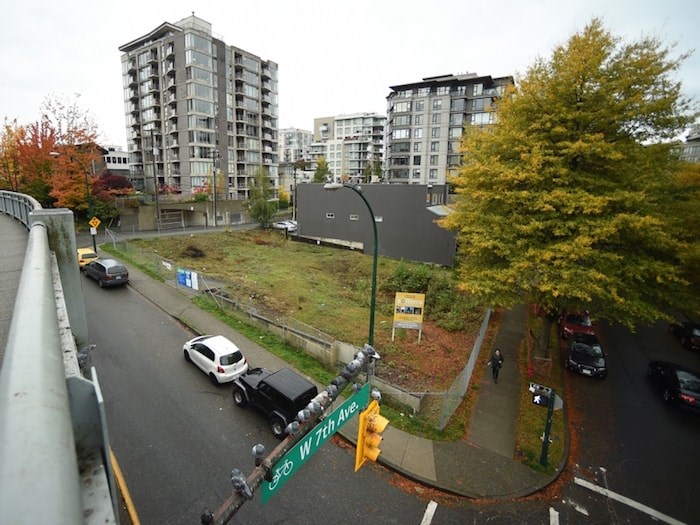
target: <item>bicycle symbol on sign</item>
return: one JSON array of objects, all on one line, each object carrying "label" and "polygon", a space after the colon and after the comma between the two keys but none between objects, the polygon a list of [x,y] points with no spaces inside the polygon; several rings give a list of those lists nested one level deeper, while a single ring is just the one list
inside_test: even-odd
[{"label": "bicycle symbol on sign", "polygon": [[272,482],[270,482],[269,487],[270,490],[274,490],[281,479],[282,478],[288,476],[293,471],[294,464],[290,459],[286,459],[283,464],[275,469]]}]

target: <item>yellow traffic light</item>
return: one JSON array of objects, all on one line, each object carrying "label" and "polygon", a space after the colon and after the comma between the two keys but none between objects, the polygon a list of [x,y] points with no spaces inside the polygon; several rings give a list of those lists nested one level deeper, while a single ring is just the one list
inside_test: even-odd
[{"label": "yellow traffic light", "polygon": [[377,400],[373,400],[364,411],[360,413],[355,463],[355,472],[357,472],[366,460],[376,461],[381,452],[379,446],[383,438],[381,434],[386,428],[389,422],[388,419],[380,415],[380,406]]}]

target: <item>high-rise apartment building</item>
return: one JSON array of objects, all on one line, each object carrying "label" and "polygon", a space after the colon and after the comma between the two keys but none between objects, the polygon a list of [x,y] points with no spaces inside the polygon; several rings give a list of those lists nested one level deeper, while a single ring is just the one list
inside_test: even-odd
[{"label": "high-rise apartment building", "polygon": [[152,191],[156,182],[159,188],[168,187],[187,195],[213,185],[213,173],[217,174],[217,192],[221,192],[219,198],[246,199],[257,168],[265,166],[272,186],[276,188],[278,179],[278,66],[251,53],[229,45],[212,35],[211,24],[193,15],[174,24],[164,23],[150,32],[120,47],[122,68],[127,137],[131,178],[137,190]]},{"label": "high-rise apartment building", "polygon": [[503,95],[506,87],[513,84],[513,76],[495,78],[468,73],[457,75],[449,75],[425,78],[419,82],[389,87],[392,91],[387,98],[387,119],[385,175],[390,183],[421,184],[446,184],[448,173],[460,166],[461,158],[459,151],[460,141],[465,126],[487,126],[494,123],[494,114],[490,109],[494,99]]},{"label": "high-rise apartment building", "polygon": [[313,140],[313,132],[295,128],[279,129],[279,163],[292,163],[299,160],[310,161],[310,147]]},{"label": "high-rise apartment building", "polygon": [[[315,167],[318,157],[324,157],[334,179],[362,179],[368,166],[382,165],[384,153],[384,131],[387,117],[374,113],[358,113],[356,114],[320,118],[314,119],[314,142],[311,146],[312,167]],[[380,177],[375,172],[375,179]]]}]

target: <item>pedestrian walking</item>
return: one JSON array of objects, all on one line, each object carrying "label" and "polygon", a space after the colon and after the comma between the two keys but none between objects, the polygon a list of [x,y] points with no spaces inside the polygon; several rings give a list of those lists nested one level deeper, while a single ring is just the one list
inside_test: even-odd
[{"label": "pedestrian walking", "polygon": [[502,353],[500,349],[496,349],[490,360],[490,365],[492,369],[492,374],[495,384],[498,380],[499,371],[503,363],[504,359]]}]

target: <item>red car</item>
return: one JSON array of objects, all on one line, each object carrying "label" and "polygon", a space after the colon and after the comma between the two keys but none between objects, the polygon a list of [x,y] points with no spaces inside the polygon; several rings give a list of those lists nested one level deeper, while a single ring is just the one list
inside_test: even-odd
[{"label": "red car", "polygon": [[559,334],[561,338],[567,338],[573,334],[577,334],[596,335],[596,327],[590,318],[588,312],[569,312],[567,311],[562,314],[559,319]]}]

